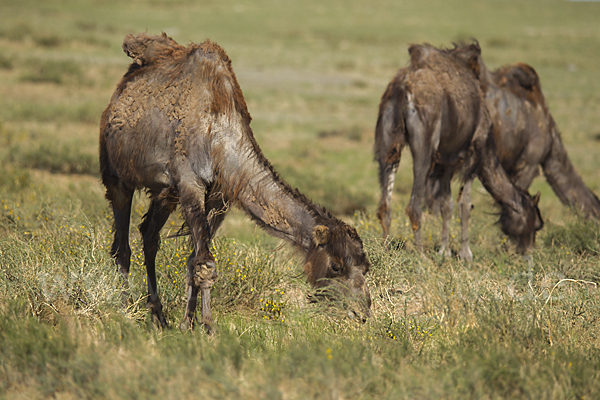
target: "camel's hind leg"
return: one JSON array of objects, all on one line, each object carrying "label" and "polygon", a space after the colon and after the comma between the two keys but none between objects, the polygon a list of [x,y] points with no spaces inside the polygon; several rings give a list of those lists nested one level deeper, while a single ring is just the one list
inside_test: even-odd
[{"label": "camel's hind leg", "polygon": [[391,216],[392,212],[391,207],[391,200],[398,163],[386,165],[383,172],[381,188],[381,197],[377,215],[381,223],[384,238],[388,237],[391,225]]},{"label": "camel's hind leg", "polygon": [[464,183],[459,193],[458,202],[460,208],[461,222],[461,248],[459,254],[460,258],[468,263],[472,263],[473,256],[469,246],[468,235],[468,224],[470,216],[470,212],[472,207],[471,200],[471,189],[473,181],[473,177],[469,177]]},{"label": "camel's hind leg", "polygon": [[129,243],[130,215],[134,190],[127,187],[120,181],[116,181],[114,185],[107,186],[106,197],[110,202],[112,207],[114,220],[114,236],[110,254],[114,258],[122,278],[123,291],[122,296],[123,305],[126,307],[128,298],[127,289],[127,281],[130,270],[131,249]]},{"label": "camel's hind leg", "polygon": [[194,250],[188,260],[187,280],[188,300],[184,318],[180,325],[181,330],[192,327],[194,323],[198,292],[201,292],[201,317],[203,327],[210,333],[213,329],[213,320],[210,305],[210,289],[217,277],[216,262],[209,249],[210,240],[212,235],[211,225],[206,210],[206,199],[207,187],[202,184],[185,184],[181,183],[179,188],[181,209],[182,214],[191,231],[191,238]]},{"label": "camel's hind leg", "polygon": [[427,181],[433,165],[433,155],[439,141],[441,125],[441,118],[436,118],[429,129],[419,118],[418,113],[414,112],[409,112],[410,117],[407,121],[407,128],[410,146],[413,159],[413,184],[410,201],[406,209],[406,213],[410,218],[414,235],[415,244],[418,249],[422,251],[421,228],[422,204],[426,194],[427,186]]},{"label": "camel's hind leg", "polygon": [[156,317],[162,327],[167,327],[167,323],[162,312],[162,306],[158,294],[155,266],[156,255],[160,244],[160,231],[175,208],[175,204],[162,202],[156,199],[153,199],[145,216],[139,228],[143,239],[143,248],[148,281],[148,294],[147,307],[152,311],[152,315]]},{"label": "camel's hind leg", "polygon": [[439,178],[430,176],[427,182],[426,197],[425,202],[427,207],[429,211],[432,216],[437,217],[440,212],[440,205],[438,199],[436,199],[436,195],[440,192],[440,185]]},{"label": "camel's hind leg", "polygon": [[392,210],[391,209],[391,201],[396,173],[400,162],[402,150],[405,144],[404,139],[404,133],[393,131],[388,118],[386,123],[382,123],[382,128],[378,124],[376,135],[376,156],[379,166],[379,180],[381,191],[381,198],[379,204],[377,215],[381,223],[384,238],[388,236],[390,231]]},{"label": "camel's hind leg", "polygon": [[425,196],[427,179],[431,163],[431,159],[424,154],[414,154],[413,159],[414,163],[413,168],[413,176],[414,178],[410,201],[406,209],[406,212],[410,219],[414,235],[415,244],[418,250],[422,250],[421,231],[421,223],[422,210],[421,205]]},{"label": "camel's hind leg", "polygon": [[442,221],[441,246],[439,254],[447,257],[451,256],[451,251],[449,245],[449,225],[453,209],[453,205],[451,193],[451,180],[454,172],[452,168],[448,168],[443,171],[442,177],[440,177],[436,186],[437,190],[434,194],[436,204],[439,204]]}]

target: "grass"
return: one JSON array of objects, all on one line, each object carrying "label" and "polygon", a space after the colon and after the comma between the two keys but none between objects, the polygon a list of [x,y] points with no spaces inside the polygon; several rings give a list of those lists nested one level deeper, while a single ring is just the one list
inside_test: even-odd
[{"label": "grass", "polygon": [[[408,62],[407,45],[416,41],[448,46],[455,40],[478,38],[489,68],[518,61],[532,63],[540,76],[544,92],[573,163],[591,190],[600,193],[598,169],[600,97],[600,57],[595,50],[600,9],[596,3],[556,1],[450,2],[339,1],[287,3],[259,0],[251,3],[138,0],[128,2],[0,0],[0,231],[0,398],[246,398],[250,399],[521,398],[576,399],[600,397],[599,227],[562,206],[542,177],[535,180],[530,192],[542,192],[540,207],[546,224],[529,259],[520,257],[495,225],[496,209],[479,183],[474,184],[470,233],[474,262],[471,266],[438,255],[441,221],[425,213],[423,230],[424,252],[415,251],[405,209],[413,182],[410,152],[404,151],[393,198],[392,240],[383,244],[375,211],[379,194],[371,149],[379,97],[396,70]],[[145,309],[146,280],[139,234],[131,229],[132,267],[128,291],[129,307],[122,307],[120,279],[109,255],[112,218],[98,177],[97,144],[99,117],[129,61],[120,48],[124,35],[144,31],[154,35],[164,30],[181,43],[214,39],[227,50],[253,117],[252,127],[263,151],[285,180],[359,229],[373,267],[367,278],[373,299],[372,316],[364,325],[344,317],[338,310],[307,301],[310,290],[302,276],[301,257],[254,227],[241,212],[232,211],[212,245],[220,273],[211,295],[218,333],[209,337],[201,331],[158,330]],[[186,239],[165,239],[180,228],[181,218],[175,214],[167,223],[157,261],[160,294],[169,324],[177,327],[185,308],[185,263],[190,251]],[[149,202],[142,193],[134,198],[132,227],[138,226]],[[451,249],[459,250],[459,222],[451,222]]]}]

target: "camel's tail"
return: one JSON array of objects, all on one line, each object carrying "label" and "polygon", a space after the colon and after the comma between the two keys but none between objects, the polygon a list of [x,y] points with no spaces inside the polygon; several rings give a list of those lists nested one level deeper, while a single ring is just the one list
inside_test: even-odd
[{"label": "camel's tail", "polygon": [[388,86],[381,100],[375,134],[374,154],[379,166],[379,180],[381,191],[381,198],[378,211],[378,216],[382,225],[384,237],[388,236],[391,223],[391,209],[390,204],[396,172],[401,159],[401,152],[406,142],[406,131],[403,113],[405,98],[405,94],[401,84],[402,78],[398,74]]},{"label": "camel's tail", "polygon": [[543,170],[547,180],[551,187],[562,203],[575,209],[581,212],[588,218],[592,218],[600,219],[600,201],[596,195],[586,186],[572,164],[562,143],[560,135],[553,120],[551,118],[551,125],[553,142],[551,150],[547,158],[542,164]]}]

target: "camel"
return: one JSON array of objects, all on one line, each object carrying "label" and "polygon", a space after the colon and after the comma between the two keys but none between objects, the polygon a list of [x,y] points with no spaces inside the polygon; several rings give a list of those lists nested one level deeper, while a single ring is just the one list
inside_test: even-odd
[{"label": "camel", "polygon": [[[492,122],[497,154],[503,167],[514,184],[522,190],[527,190],[537,175],[541,166],[547,181],[561,202],[579,212],[588,218],[600,219],[600,202],[596,195],[586,186],[571,162],[561,140],[561,135],[547,106],[541,88],[540,80],[534,68],[526,64],[520,63],[504,66],[492,72],[488,70],[481,56],[476,56],[476,63],[470,64],[481,83]],[[469,46],[461,45],[464,49]]]},{"label": "camel", "polygon": [[313,287],[353,298],[354,309],[349,311],[364,319],[369,316],[371,300],[365,277],[370,267],[361,239],[354,228],[336,218],[283,181],[263,154],[250,129],[251,118],[228,56],[218,44],[208,41],[183,47],[165,34],[154,36],[143,34],[125,36],[123,49],[134,61],[118,85],[101,118],[99,139],[101,176],[114,216],[114,240],[110,251],[124,277],[129,273],[131,251],[128,240],[132,197],[136,190],[145,189],[152,200],[140,226],[148,281],[148,307],[162,327],[168,327],[158,294],[155,271],[155,259],[160,243],[160,230],[178,205],[191,236],[192,251],[187,262],[187,306],[180,329],[193,328],[199,292],[201,300],[201,324],[210,333],[214,326],[210,305],[210,289],[217,277],[217,266],[210,249],[210,242],[232,205],[238,207],[268,233],[289,243],[304,255],[304,273]]},{"label": "camel", "polygon": [[451,180],[457,170],[462,172],[463,182],[458,198],[462,231],[459,258],[472,263],[472,254],[468,241],[468,224],[471,208],[471,189],[473,180],[476,176],[501,208],[499,223],[503,232],[516,242],[518,253],[524,253],[535,245],[535,233],[544,225],[537,206],[539,194],[532,198],[529,194],[512,183],[498,160],[491,128],[492,124],[486,108],[482,91],[470,65],[480,50],[476,46],[444,50],[425,44],[409,46],[410,65],[399,70],[388,86],[381,99],[375,134],[374,154],[379,166],[379,180],[381,192],[378,214],[385,238],[389,235],[391,220],[391,196],[402,149],[408,142],[413,158],[413,186],[410,201],[406,209],[412,225],[416,248],[422,249],[420,230],[421,206],[429,189],[434,200],[439,204],[442,217],[442,226],[440,254],[449,256],[449,222],[453,206],[450,185]]}]

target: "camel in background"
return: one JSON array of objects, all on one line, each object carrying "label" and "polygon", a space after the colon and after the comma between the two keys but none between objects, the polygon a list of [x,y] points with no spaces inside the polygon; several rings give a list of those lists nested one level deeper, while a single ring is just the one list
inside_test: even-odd
[{"label": "camel in background", "polygon": [[535,245],[535,233],[544,225],[538,208],[539,194],[534,198],[512,183],[497,157],[490,117],[486,108],[483,93],[471,66],[481,52],[478,46],[442,50],[426,44],[409,46],[410,65],[399,70],[388,86],[381,99],[375,134],[375,158],[378,162],[381,193],[378,215],[382,225],[384,236],[388,236],[391,223],[391,198],[395,177],[403,147],[408,143],[413,157],[413,186],[410,201],[406,211],[411,221],[417,248],[422,249],[420,229],[421,207],[429,186],[433,199],[439,203],[443,226],[440,254],[449,255],[449,222],[453,206],[450,187],[451,180],[457,170],[462,172],[464,182],[458,199],[462,227],[460,257],[469,262],[473,261],[468,242],[468,221],[471,209],[471,188],[473,179],[477,176],[501,209],[499,224],[503,232],[516,242],[518,251],[523,253]]}]

